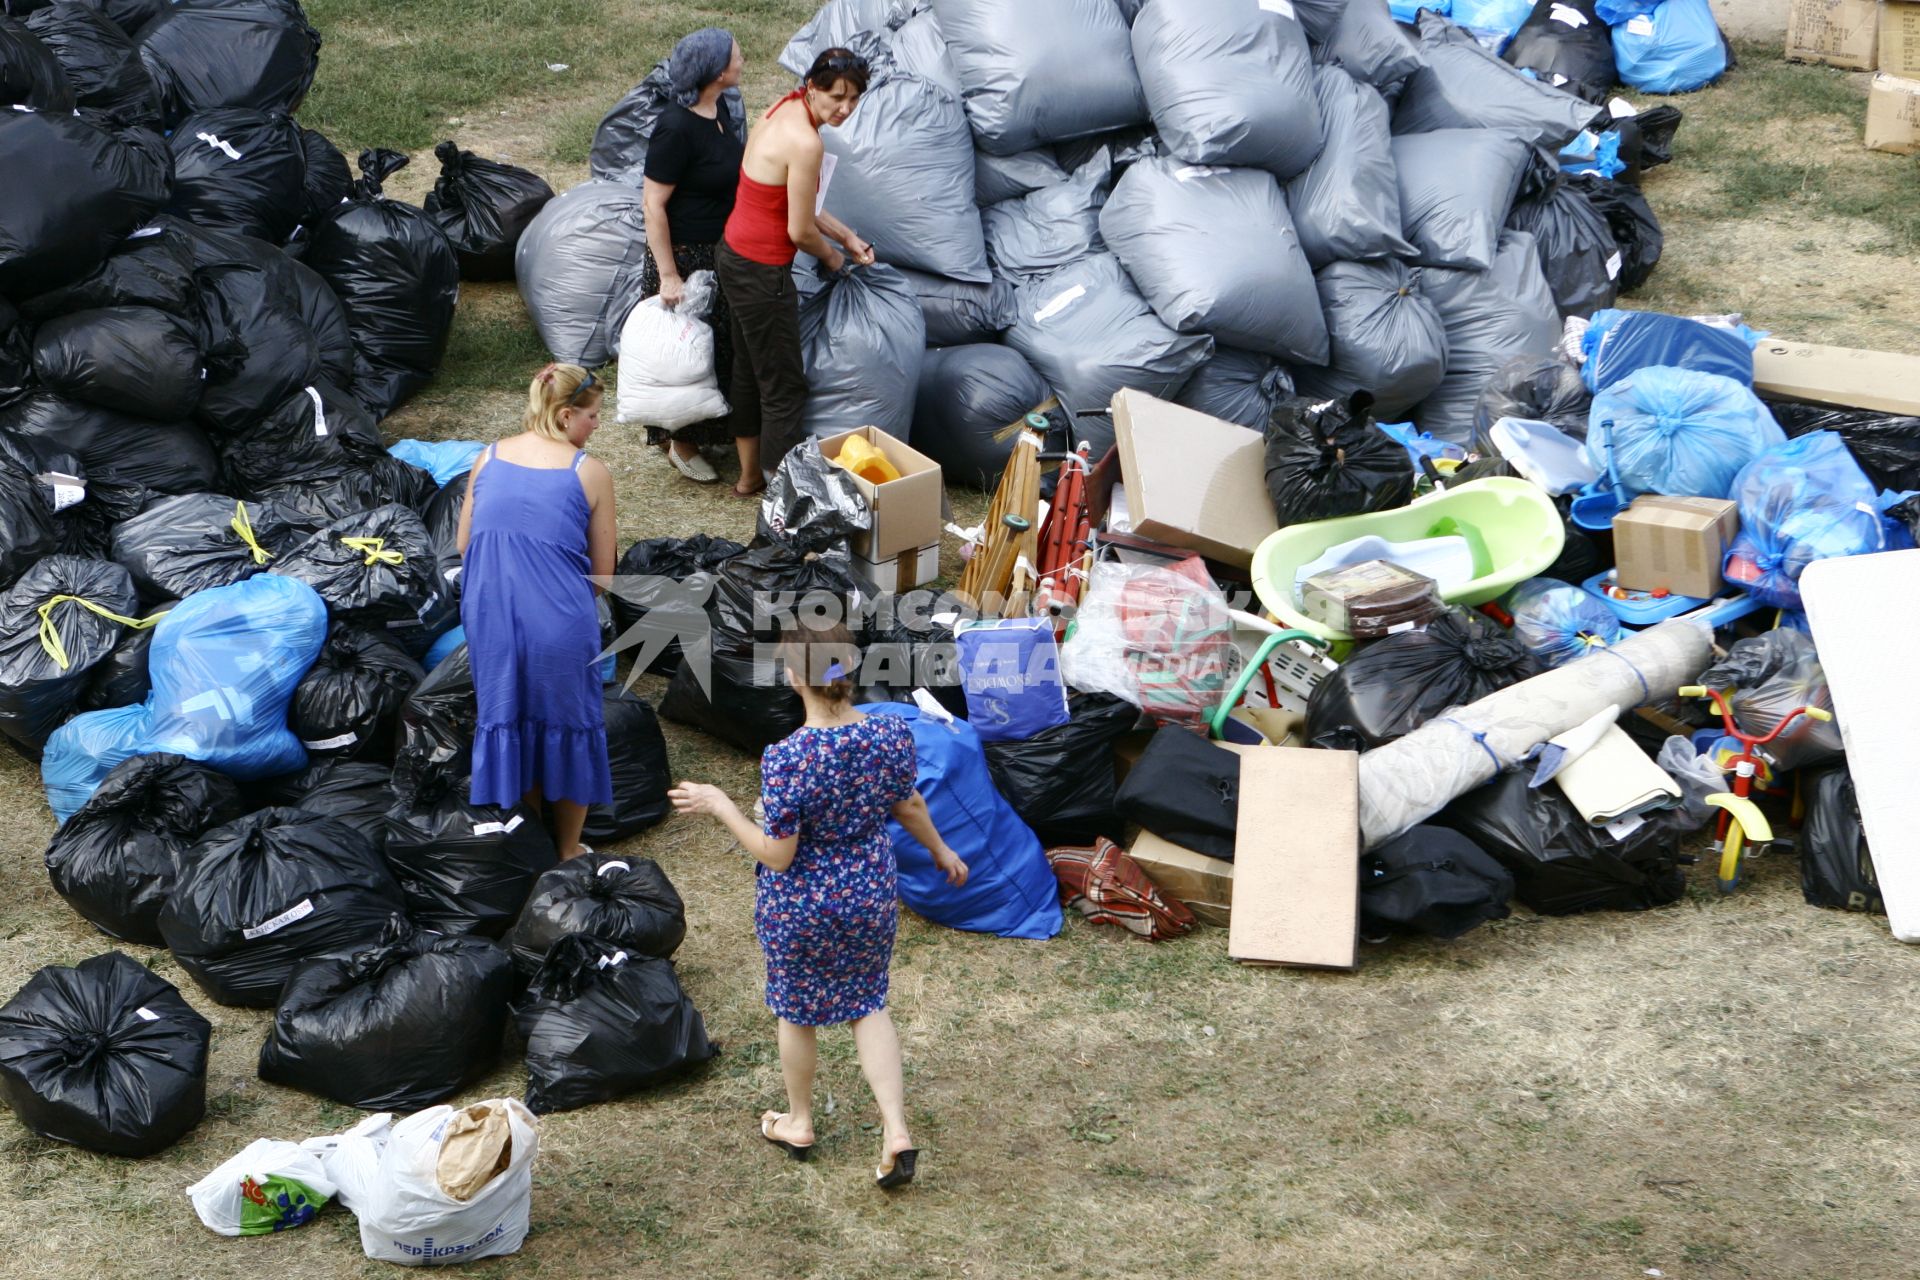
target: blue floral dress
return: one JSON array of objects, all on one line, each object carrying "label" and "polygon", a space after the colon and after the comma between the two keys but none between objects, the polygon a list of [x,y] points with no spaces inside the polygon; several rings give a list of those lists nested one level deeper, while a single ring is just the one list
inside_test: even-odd
[{"label": "blue floral dress", "polygon": [[798,1025],[816,1026],[857,1020],[885,1007],[897,916],[896,865],[887,826],[891,807],[913,794],[917,769],[915,744],[907,721],[877,714],[842,727],[800,729],[764,751],[761,764],[765,832],[775,838],[800,837],[794,861],[784,873],[758,867],[755,924],[767,961],[767,1005],[778,1017]]}]

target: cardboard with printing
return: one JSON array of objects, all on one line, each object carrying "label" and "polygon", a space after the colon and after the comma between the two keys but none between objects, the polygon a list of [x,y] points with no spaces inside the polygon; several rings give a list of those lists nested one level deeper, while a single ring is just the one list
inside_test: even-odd
[{"label": "cardboard with printing", "polygon": [[1357,752],[1266,747],[1243,753],[1235,854],[1234,906],[1229,925],[1229,956],[1243,963],[1349,969],[1357,964],[1359,838]]},{"label": "cardboard with printing", "polygon": [[1920,79],[1902,78],[1878,72],[1873,78],[1869,91],[1864,140],[1867,149],[1905,155],[1920,153]]},{"label": "cardboard with printing", "polygon": [[1887,75],[1911,80],[1920,79],[1920,4],[1907,0],[1888,0],[1880,6],[1878,18],[1878,40],[1877,69]]},{"label": "cardboard with printing", "polygon": [[[1754,352],[1754,389],[1763,395],[1816,403],[1870,409],[1893,414],[1920,415],[1920,356],[1767,339]],[[1915,95],[1920,96],[1920,84],[1911,85]]]},{"label": "cardboard with printing", "polygon": [[819,440],[822,455],[832,461],[849,438],[862,437],[900,471],[900,478],[877,485],[855,474],[852,479],[873,510],[873,529],[852,539],[852,551],[857,558],[877,563],[939,542],[942,530],[944,494],[939,464],[877,427],[866,426]]},{"label": "cardboard with printing", "polygon": [[1738,503],[1725,499],[1644,495],[1615,517],[1613,532],[1618,585],[1631,590],[1654,591],[1664,589],[1676,595],[1712,599],[1723,585],[1721,568],[1725,553],[1739,529]]},{"label": "cardboard with printing", "polygon": [[1260,433],[1128,388],[1113,396],[1112,411],[1122,477],[1133,534],[1197,552],[1239,569],[1249,568],[1257,545],[1278,528],[1265,485],[1265,445]]},{"label": "cardboard with printing", "polygon": [[1788,8],[1785,56],[1789,61],[1819,63],[1854,70],[1873,70],[1878,46],[1879,0],[1792,0]]}]

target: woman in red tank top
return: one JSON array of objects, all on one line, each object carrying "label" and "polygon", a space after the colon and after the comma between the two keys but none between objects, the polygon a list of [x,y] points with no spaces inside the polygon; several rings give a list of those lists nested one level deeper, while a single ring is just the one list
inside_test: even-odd
[{"label": "woman in red tank top", "polygon": [[817,57],[801,85],[774,105],[747,141],[734,207],[715,255],[715,271],[730,304],[735,356],[730,389],[733,427],[743,469],[735,495],[753,496],[801,436],[808,387],[800,347],[797,294],[790,273],[796,249],[812,254],[829,271],[839,271],[847,260],[866,266],[874,261],[872,246],[819,207],[824,192],[820,128],[841,125],[855,108],[868,83],[868,63],[844,48],[829,48]]}]

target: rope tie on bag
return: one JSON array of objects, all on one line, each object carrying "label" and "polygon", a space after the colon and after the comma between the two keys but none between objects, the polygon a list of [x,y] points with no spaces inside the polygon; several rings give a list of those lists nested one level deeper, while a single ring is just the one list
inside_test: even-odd
[{"label": "rope tie on bag", "polygon": [[1470,738],[1486,753],[1494,765],[1496,774],[1504,770],[1506,766],[1499,755],[1488,742],[1488,734],[1484,731],[1477,731],[1449,715],[1441,718],[1439,722],[1452,726]]},{"label": "rope tie on bag", "polygon": [[70,669],[71,660],[57,626],[53,623],[52,614],[55,607],[65,602],[73,602],[109,621],[138,630],[152,628],[165,613],[143,619],[129,617],[115,613],[83,597],[70,594],[59,594],[50,598],[39,606],[37,611],[40,619],[38,638],[43,649],[62,671]]},{"label": "rope tie on bag", "polygon": [[251,551],[254,561],[258,565],[264,565],[273,555],[258,542],[244,501],[237,501],[234,515],[230,521],[229,527]]},{"label": "rope tie on bag", "polygon": [[342,545],[352,550],[364,553],[366,566],[381,564],[396,566],[405,563],[405,556],[401,551],[384,548],[384,538],[376,536],[372,537],[346,537],[341,539]]},{"label": "rope tie on bag", "polygon": [[1641,688],[1640,706],[1652,701],[1651,689],[1643,673],[1631,660],[1623,656],[1615,649],[1603,647],[1596,650],[1590,650],[1589,653],[1610,656],[1626,664],[1633,673]]}]

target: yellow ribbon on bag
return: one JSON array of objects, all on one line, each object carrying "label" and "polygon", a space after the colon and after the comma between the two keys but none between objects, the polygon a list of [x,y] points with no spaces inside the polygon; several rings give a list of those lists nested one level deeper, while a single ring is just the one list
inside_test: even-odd
[{"label": "yellow ribbon on bag", "polygon": [[347,537],[341,539],[342,544],[351,550],[365,553],[364,565],[371,566],[377,563],[395,566],[405,563],[405,555],[397,550],[385,549],[383,537]]},{"label": "yellow ribbon on bag", "polygon": [[256,564],[263,565],[273,556],[257,540],[244,501],[237,501],[234,515],[230,522],[230,527],[251,551]]},{"label": "yellow ribbon on bag", "polygon": [[52,620],[52,610],[61,603],[74,602],[105,619],[138,630],[144,630],[153,626],[166,614],[162,613],[143,619],[120,615],[80,596],[60,593],[50,598],[38,607],[40,622],[38,639],[43,649],[64,672],[70,667],[71,661],[57,627]]}]

